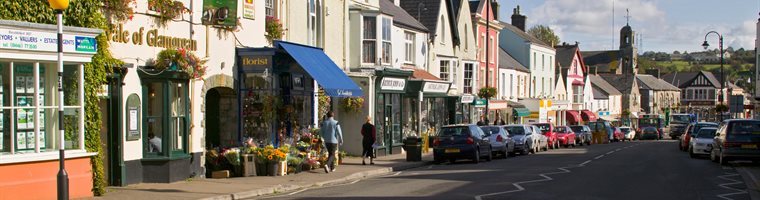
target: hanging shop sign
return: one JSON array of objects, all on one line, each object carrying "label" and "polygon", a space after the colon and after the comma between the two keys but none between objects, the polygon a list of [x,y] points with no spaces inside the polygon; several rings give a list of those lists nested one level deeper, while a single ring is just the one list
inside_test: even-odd
[{"label": "hanging shop sign", "polygon": [[237,26],[237,7],[238,1],[222,0],[203,0],[203,12],[201,20],[203,25],[208,25],[227,26],[232,27]]},{"label": "hanging shop sign", "polygon": [[244,0],[243,3],[243,18],[247,19],[251,19],[251,20],[255,19],[255,11],[254,0]]},{"label": "hanging shop sign", "polygon": [[461,97],[460,102],[466,104],[472,103],[474,101],[475,97],[472,95],[466,94],[462,96]]},{"label": "hanging shop sign", "polygon": [[107,40],[114,42],[128,44],[126,43],[131,43],[134,45],[146,45],[152,47],[156,47],[168,49],[186,49],[192,51],[197,51],[197,41],[192,39],[168,36],[159,34],[158,29],[152,29],[145,31],[145,27],[140,27],[137,31],[131,32],[123,28],[123,24],[120,24],[112,30],[107,31],[106,34]]},{"label": "hanging shop sign", "polygon": [[[53,32],[47,32],[23,30],[16,29],[0,28],[0,48],[5,49],[30,50],[35,51],[57,52],[57,33]],[[80,35],[64,34],[63,37],[63,52],[93,54],[97,52],[97,43],[94,37]]]},{"label": "hanging shop sign", "polygon": [[448,92],[450,84],[446,83],[426,82],[425,81],[422,91],[426,93],[444,93]]},{"label": "hanging shop sign", "polygon": [[476,107],[485,107],[488,103],[489,102],[485,99],[476,99],[478,100],[474,100],[472,104]]},{"label": "hanging shop sign", "polygon": [[399,78],[383,77],[381,80],[380,86],[381,90],[399,91],[403,91],[405,87],[406,83],[406,80],[404,79]]}]

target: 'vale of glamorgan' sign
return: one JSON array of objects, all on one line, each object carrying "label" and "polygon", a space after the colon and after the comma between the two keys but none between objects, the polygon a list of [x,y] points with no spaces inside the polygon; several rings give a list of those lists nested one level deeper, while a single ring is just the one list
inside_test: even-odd
[{"label": "'vale of glamorgan' sign", "polygon": [[168,36],[159,34],[158,29],[153,29],[145,31],[145,27],[140,27],[139,30],[131,33],[127,30],[124,30],[123,25],[120,24],[113,29],[106,32],[106,36],[109,41],[120,43],[131,43],[135,45],[147,45],[151,47],[156,47],[170,49],[186,49],[192,51],[197,51],[197,41],[192,39]]}]

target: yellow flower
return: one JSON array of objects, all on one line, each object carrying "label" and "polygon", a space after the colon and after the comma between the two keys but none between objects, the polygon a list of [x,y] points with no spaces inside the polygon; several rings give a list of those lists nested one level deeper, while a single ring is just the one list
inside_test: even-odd
[{"label": "yellow flower", "polygon": [[267,157],[269,160],[272,160],[273,158],[271,155]]}]

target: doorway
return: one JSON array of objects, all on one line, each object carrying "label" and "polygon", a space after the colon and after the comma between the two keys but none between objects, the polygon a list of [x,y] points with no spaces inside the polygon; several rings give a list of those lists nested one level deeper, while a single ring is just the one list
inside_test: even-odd
[{"label": "doorway", "polygon": [[237,98],[234,90],[226,87],[218,87],[208,90],[206,94],[205,111],[205,148],[210,149],[220,147],[227,147],[238,146],[242,140],[237,132],[237,113]]},{"label": "doorway", "polygon": [[102,162],[104,163],[105,180],[109,186],[122,186],[126,185],[124,178],[125,172],[122,147],[123,135],[121,118],[122,108],[122,74],[115,73],[108,76],[108,93],[107,98],[100,100],[98,104],[101,115],[101,128],[100,132],[101,148],[103,152]]}]

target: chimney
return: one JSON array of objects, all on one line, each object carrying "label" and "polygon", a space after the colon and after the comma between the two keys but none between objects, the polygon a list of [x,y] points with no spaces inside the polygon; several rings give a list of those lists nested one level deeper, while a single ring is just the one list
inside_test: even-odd
[{"label": "chimney", "polygon": [[512,11],[514,12],[512,16],[511,15],[512,25],[513,25],[523,31],[525,31],[525,25],[527,17],[523,15],[520,14],[520,7],[519,5]]},{"label": "chimney", "polygon": [[491,5],[494,19],[496,19],[498,20],[499,13],[499,9],[500,7],[498,1],[494,0],[493,1],[489,0],[490,3],[491,1]]}]

